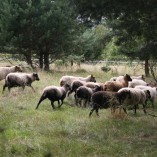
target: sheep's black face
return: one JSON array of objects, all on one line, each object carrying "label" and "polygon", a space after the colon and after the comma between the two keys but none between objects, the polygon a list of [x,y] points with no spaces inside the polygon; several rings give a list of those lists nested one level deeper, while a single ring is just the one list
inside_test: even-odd
[{"label": "sheep's black face", "polygon": [[34,76],[35,80],[39,81],[40,80],[38,76],[38,74],[34,73],[33,74],[33,78]]},{"label": "sheep's black face", "polygon": [[92,75],[91,74],[90,82],[96,82],[96,80],[94,76]]},{"label": "sheep's black face", "polygon": [[125,77],[127,81],[132,81],[131,77],[129,77],[131,76],[127,74],[123,77]]},{"label": "sheep's black face", "polygon": [[15,66],[15,71],[18,72],[22,72],[22,70],[20,66]]}]

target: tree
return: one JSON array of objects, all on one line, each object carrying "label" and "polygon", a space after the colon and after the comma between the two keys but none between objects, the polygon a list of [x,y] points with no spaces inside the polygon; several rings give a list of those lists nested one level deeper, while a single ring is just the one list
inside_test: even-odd
[{"label": "tree", "polygon": [[[55,1],[47,0],[22,0],[24,1],[17,0],[11,1],[13,0],[4,0],[1,10],[2,14],[1,22],[3,23],[1,27],[1,34],[2,32],[2,27],[6,33],[3,33],[7,36],[9,36],[7,42],[4,42],[6,46],[10,46],[14,47],[17,51],[25,56],[28,63],[32,65],[32,55],[36,55],[39,59],[39,64],[42,69],[44,64],[44,70],[49,70],[49,59],[53,57],[58,57],[72,53],[70,50],[73,44],[74,37],[77,33],[76,14],[71,6],[71,3],[67,0],[53,0]],[[9,18],[6,16],[10,15]]]},{"label": "tree", "polygon": [[77,50],[78,54],[83,55],[85,60],[91,60],[100,59],[102,54],[102,50],[103,50],[109,37],[108,38],[108,34],[109,30],[105,27],[102,25],[98,25],[92,28],[87,28],[83,33],[82,35],[77,38],[76,43],[76,52]]},{"label": "tree", "polygon": [[[117,41],[118,45],[122,45],[123,50],[124,54],[130,54],[128,55],[131,56],[141,58],[146,61],[145,62],[145,68],[146,66],[145,73],[147,75],[149,75],[148,60],[155,54],[150,51],[149,50],[153,49],[156,51],[155,47],[157,32],[157,25],[155,24],[157,20],[157,13],[156,9],[157,5],[157,1],[153,0],[146,0],[148,1],[141,0],[123,1],[109,0],[111,1],[105,0],[98,0],[100,1],[92,0],[93,1],[85,0],[81,0],[79,1],[75,1],[76,5],[81,17],[85,23],[93,22],[95,23],[99,22],[103,19],[107,22],[109,27],[114,31],[115,36],[117,36]],[[142,41],[144,43],[140,50],[138,45],[138,47],[133,48],[134,44],[134,40],[138,41]],[[138,51],[130,51],[130,49],[133,49]],[[142,53],[144,49],[145,53]],[[146,50],[148,50],[147,53],[146,54]],[[134,54],[130,55],[132,52]]]}]

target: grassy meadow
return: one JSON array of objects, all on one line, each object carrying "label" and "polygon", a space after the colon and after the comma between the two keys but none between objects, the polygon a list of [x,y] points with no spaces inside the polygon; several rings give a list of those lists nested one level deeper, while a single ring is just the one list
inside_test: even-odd
[{"label": "grassy meadow", "polygon": [[[137,74],[138,70],[136,71],[125,66],[119,68],[115,71],[104,73],[106,72],[101,71],[99,65],[82,65],[78,68],[77,66],[70,69],[66,67],[52,67],[52,72],[47,72],[39,71],[40,81],[33,82],[33,86],[36,91],[35,93],[27,86],[23,92],[21,88],[13,88],[10,94],[8,94],[7,88],[3,96],[0,91],[0,156],[3,157],[127,157],[157,157],[157,117],[150,116],[149,114],[145,115],[143,112],[142,108],[138,109],[136,115],[134,115],[132,110],[128,110],[128,115],[115,113],[115,115],[111,115],[110,109],[103,109],[99,111],[100,118],[94,112],[91,118],[88,117],[90,110],[89,108],[79,108],[75,106],[75,102],[72,95],[66,98],[61,108],[57,109],[57,103],[55,103],[56,108],[54,111],[52,108],[49,100],[44,100],[39,106],[38,110],[34,110],[41,95],[43,88],[49,85],[59,85],[59,81],[60,77],[66,74],[86,77],[88,75],[92,73],[96,78],[97,82],[104,82],[110,79],[111,77],[126,73],[131,74]],[[157,104],[156,102],[154,112],[149,105],[146,112],[157,115]],[[0,81],[0,88],[2,89],[4,81]],[[140,74],[142,74],[142,70]]]}]

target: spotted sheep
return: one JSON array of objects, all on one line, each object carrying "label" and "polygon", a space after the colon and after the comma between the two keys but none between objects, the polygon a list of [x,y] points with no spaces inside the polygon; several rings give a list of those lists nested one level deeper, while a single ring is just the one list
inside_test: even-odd
[{"label": "spotted sheep", "polygon": [[8,87],[9,93],[11,89],[11,88],[15,87],[19,87],[18,86],[23,88],[24,91],[25,86],[27,86],[31,87],[33,91],[35,91],[31,84],[36,80],[38,81],[40,80],[37,73],[9,73],[6,77],[4,87],[3,85],[3,89],[2,93],[4,93],[6,87]]},{"label": "spotted sheep", "polygon": [[151,95],[150,100],[150,101],[152,105],[153,110],[154,108],[154,106],[155,100],[157,96],[157,88],[156,87],[152,87],[148,86],[139,85],[135,87],[135,88],[143,90],[149,90],[150,92],[150,97]]},{"label": "spotted sheep", "polygon": [[128,106],[133,106],[134,108],[134,112],[136,115],[136,109],[138,104],[142,104],[143,106],[143,110],[145,114],[146,112],[146,103],[149,98],[150,100],[151,95],[150,97],[150,91],[148,90],[144,90],[144,91],[140,89],[131,88],[125,87],[127,88],[123,88],[118,91],[118,93],[124,94],[122,93],[128,93],[129,91],[129,97],[120,100],[120,104],[121,104],[125,113],[127,113],[126,108]]}]

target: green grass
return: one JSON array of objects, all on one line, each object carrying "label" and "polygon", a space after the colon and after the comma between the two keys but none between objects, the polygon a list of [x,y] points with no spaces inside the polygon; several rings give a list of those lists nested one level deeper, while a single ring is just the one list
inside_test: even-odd
[{"label": "green grass", "polygon": [[[157,157],[157,118],[144,114],[141,108],[137,110],[137,115],[134,115],[132,111],[128,111],[128,116],[119,117],[111,115],[110,109],[99,111],[100,117],[98,118],[94,112],[91,118],[87,117],[90,111],[89,107],[85,109],[75,107],[75,103],[73,97],[71,96],[65,99],[65,102],[60,109],[57,108],[57,104],[55,102],[56,109],[53,111],[49,100],[44,100],[36,111],[35,108],[42,92],[43,88],[49,85],[59,85],[59,78],[63,75],[68,74],[86,76],[90,73],[83,71],[77,72],[57,72],[53,71],[53,73],[40,72],[39,75],[41,80],[32,84],[36,91],[35,93],[27,86],[24,92],[19,88],[13,88],[9,96],[7,89],[4,94],[0,96],[0,156],[5,157],[53,157],[51,156],[60,157],[109,157],[127,157]],[[94,74],[99,82],[104,82],[110,78],[112,74],[95,71]],[[1,80],[0,85],[2,87],[4,82]],[[146,111],[152,112],[150,107]],[[157,114],[156,108],[153,114]]]}]

